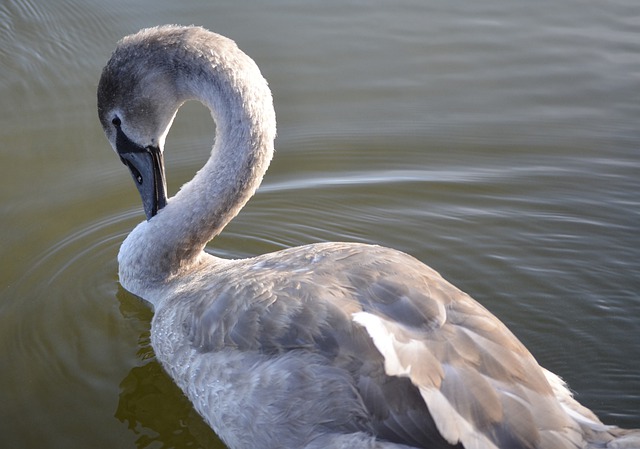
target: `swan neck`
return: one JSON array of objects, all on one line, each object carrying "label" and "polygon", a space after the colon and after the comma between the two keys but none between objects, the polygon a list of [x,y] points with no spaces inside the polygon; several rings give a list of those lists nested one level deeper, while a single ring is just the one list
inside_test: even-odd
[{"label": "swan neck", "polygon": [[[157,286],[206,258],[212,260],[204,251],[205,245],[221,232],[246,203],[258,188],[272,158],[275,135],[275,117],[270,90],[255,63],[233,44],[224,55],[194,55],[190,63],[191,71],[176,82],[182,101],[194,99],[209,107],[216,126],[216,137],[210,157],[202,169],[169,200],[167,206],[148,222],[142,223],[127,238],[120,253],[121,283],[126,284],[126,277],[132,273],[136,278]],[[127,289],[142,295],[134,285],[125,285]],[[133,255],[128,266],[123,255]],[[134,244],[139,251],[130,249]],[[141,272],[140,266],[148,268]]]}]

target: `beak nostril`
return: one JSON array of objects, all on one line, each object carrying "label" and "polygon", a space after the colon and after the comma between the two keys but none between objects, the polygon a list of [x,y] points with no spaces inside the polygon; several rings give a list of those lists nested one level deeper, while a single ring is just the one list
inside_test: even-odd
[{"label": "beak nostril", "polygon": [[131,163],[123,157],[121,156],[120,158],[123,164],[128,167],[135,181],[140,185],[142,184],[144,180],[143,177],[138,169]]}]

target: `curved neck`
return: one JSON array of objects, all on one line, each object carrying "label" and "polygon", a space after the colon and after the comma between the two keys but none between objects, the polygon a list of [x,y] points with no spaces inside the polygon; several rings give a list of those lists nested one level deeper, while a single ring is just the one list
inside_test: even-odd
[{"label": "curved neck", "polygon": [[156,283],[165,281],[174,275],[198,262],[203,254],[205,245],[218,234],[240,210],[257,189],[273,155],[275,134],[275,117],[270,90],[255,63],[234,45],[224,47],[225,54],[191,53],[190,69],[176,81],[181,103],[175,106],[175,110],[186,100],[197,99],[210,108],[216,127],[216,140],[209,159],[202,169],[171,198],[166,207],[150,220],[139,225],[124,242],[119,255],[121,284],[136,294],[143,295],[142,290]]}]

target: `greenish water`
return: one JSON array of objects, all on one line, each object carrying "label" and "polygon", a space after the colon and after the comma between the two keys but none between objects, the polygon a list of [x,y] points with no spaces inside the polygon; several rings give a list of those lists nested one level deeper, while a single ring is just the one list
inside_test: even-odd
[{"label": "greenish water", "polygon": [[[158,365],[148,344],[149,309],[118,286],[116,255],[121,241],[143,216],[136,189],[102,134],[95,112],[95,90],[101,69],[119,38],[142,27],[163,23],[195,23],[231,37],[259,63],[273,90],[279,126],[276,156],[259,193],[210,248],[222,256],[243,257],[310,242],[338,240],[373,242],[404,250],[429,264],[500,317],[529,348],[542,365],[566,379],[581,401],[608,423],[640,428],[640,53],[638,49],[640,7],[635,0],[530,2],[452,0],[438,1],[324,2],[315,6],[292,1],[254,2],[141,1],[129,2],[8,0],[0,5],[0,180],[0,440],[2,448],[118,448],[222,447]],[[205,162],[214,133],[207,111],[190,103],[180,112],[166,145],[170,191],[174,192]]]}]

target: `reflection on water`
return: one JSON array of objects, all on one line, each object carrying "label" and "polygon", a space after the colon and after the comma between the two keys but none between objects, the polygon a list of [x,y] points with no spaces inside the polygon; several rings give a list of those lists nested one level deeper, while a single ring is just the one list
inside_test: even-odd
[{"label": "reflection on water", "polygon": [[138,321],[141,331],[138,343],[137,356],[143,364],[133,367],[120,384],[119,404],[114,416],[126,425],[136,436],[135,444],[138,449],[148,449],[156,447],[173,448],[190,448],[219,449],[225,447],[217,438],[211,429],[196,412],[181,391],[169,377],[155,358],[149,340],[149,327],[152,315],[150,308],[137,298],[120,288],[117,295],[123,317],[127,320]]}]

